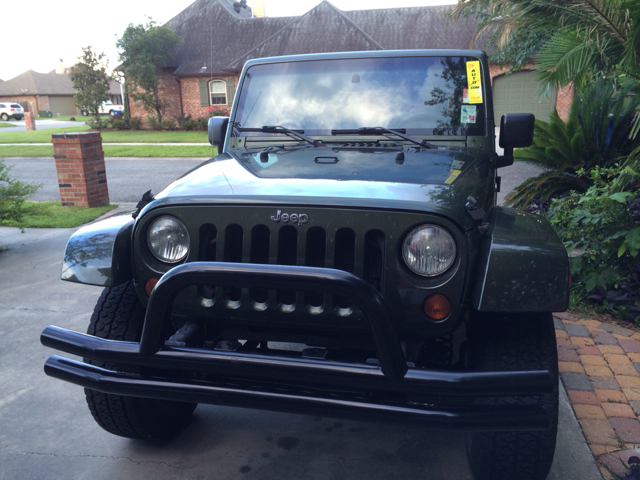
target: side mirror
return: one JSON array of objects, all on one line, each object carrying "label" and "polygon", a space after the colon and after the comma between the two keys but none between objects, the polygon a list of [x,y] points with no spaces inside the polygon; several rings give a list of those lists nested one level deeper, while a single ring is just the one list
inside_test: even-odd
[{"label": "side mirror", "polygon": [[535,119],[535,115],[528,113],[513,113],[511,114],[505,114],[501,117],[500,128],[499,146],[504,149],[504,156],[497,156],[497,168],[508,166],[513,164],[513,148],[524,148],[530,146],[533,142]]},{"label": "side mirror", "polygon": [[208,124],[208,139],[210,144],[215,145],[219,148],[224,144],[229,117],[210,117]]}]

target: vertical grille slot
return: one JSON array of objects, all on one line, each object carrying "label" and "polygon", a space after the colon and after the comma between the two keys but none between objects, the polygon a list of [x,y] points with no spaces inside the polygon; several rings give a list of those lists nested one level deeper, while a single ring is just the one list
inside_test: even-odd
[{"label": "vertical grille slot", "polygon": [[[223,262],[238,263],[242,263],[243,230],[241,226],[236,224],[231,224],[226,227],[225,234],[225,238],[223,258]],[[225,288],[225,298],[231,302],[239,302],[241,297],[241,288]]]},{"label": "vertical grille slot", "polygon": [[[251,234],[250,263],[259,264],[269,264],[270,239],[270,232],[268,227],[264,225],[257,225],[252,229]],[[250,288],[250,297],[254,302],[262,304],[267,302],[268,298],[268,289],[264,288]]]},{"label": "vertical grille slot", "polygon": [[[308,230],[305,255],[305,265],[312,267],[325,267],[326,253],[326,233],[324,229],[320,227],[313,227]],[[313,292],[305,292],[305,303],[313,307],[322,307],[324,302],[324,294]]]},{"label": "vertical grille slot", "polygon": [[[277,265],[297,265],[297,253],[298,255],[297,241],[298,233],[295,227],[289,226],[284,226],[279,230],[278,237],[278,248]],[[284,305],[291,305],[295,304],[296,294],[294,290],[282,290],[278,292],[278,302]]]},{"label": "vertical grille slot", "polygon": [[379,292],[383,291],[385,239],[384,233],[379,230],[371,230],[366,233],[364,243],[363,278],[375,288]]},{"label": "vertical grille slot", "polygon": [[[355,271],[355,247],[356,239],[354,231],[348,228],[341,228],[336,233],[335,238],[334,261],[334,268],[352,273]],[[334,299],[334,304],[337,308],[344,309],[349,309],[351,306],[351,301],[343,296],[336,296]]]},{"label": "vertical grille slot", "polygon": [[[215,226],[210,224],[205,224],[200,228],[199,259],[203,261],[216,261],[217,236],[217,230]],[[209,307],[213,306],[215,297],[215,286],[211,285],[198,285],[198,292],[201,298],[201,304],[206,307]]]},{"label": "vertical grille slot", "polygon": [[217,230],[216,227],[210,224],[204,224],[200,229],[200,247],[199,258],[203,261],[216,261]]}]

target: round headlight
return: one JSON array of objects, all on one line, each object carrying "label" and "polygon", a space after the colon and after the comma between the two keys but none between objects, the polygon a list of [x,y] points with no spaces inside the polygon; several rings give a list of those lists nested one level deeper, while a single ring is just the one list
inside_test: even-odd
[{"label": "round headlight", "polygon": [[153,221],[148,230],[148,246],[155,257],[164,262],[171,263],[176,263],[184,259],[188,255],[190,241],[188,232],[184,224],[174,217],[168,216],[162,216]]},{"label": "round headlight", "polygon": [[456,257],[456,248],[454,239],[447,231],[440,227],[433,225],[423,225],[412,230],[404,241],[402,251],[403,259],[410,270],[419,275],[424,276],[435,276],[441,274],[450,268]]}]

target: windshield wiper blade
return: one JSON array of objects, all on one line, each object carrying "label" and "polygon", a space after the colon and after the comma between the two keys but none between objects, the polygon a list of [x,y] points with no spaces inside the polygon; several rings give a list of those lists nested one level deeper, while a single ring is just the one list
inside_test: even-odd
[{"label": "windshield wiper blade", "polygon": [[331,135],[379,135],[390,134],[398,136],[417,145],[430,149],[438,149],[436,145],[430,143],[425,140],[421,140],[405,134],[406,129],[391,129],[384,127],[362,127],[362,128],[347,130],[332,130]]},{"label": "windshield wiper blade", "polygon": [[315,146],[322,143],[322,140],[314,139],[304,134],[304,130],[294,130],[281,126],[264,126],[260,128],[238,128],[239,131],[259,132],[270,133],[282,133],[299,138]]}]

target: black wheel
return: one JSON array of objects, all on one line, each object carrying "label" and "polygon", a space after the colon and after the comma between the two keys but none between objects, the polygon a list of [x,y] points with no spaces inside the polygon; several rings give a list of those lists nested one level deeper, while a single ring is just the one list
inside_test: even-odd
[{"label": "black wheel", "polygon": [[0,116],[0,118],[4,121],[8,121],[9,119],[9,118],[8,114],[4,113],[3,112]]},{"label": "black wheel", "polygon": [[89,114],[90,113],[86,110],[81,110],[82,117],[83,116],[88,116]]},{"label": "black wheel", "polygon": [[109,110],[109,112],[108,112],[110,117],[114,117],[115,115],[113,110]]},{"label": "black wheel", "polygon": [[17,121],[21,121],[23,118],[24,117],[15,117]]},{"label": "black wheel", "polygon": [[[132,397],[105,393],[85,388],[86,399],[90,410],[96,422],[104,429],[113,434],[129,438],[165,441],[172,438],[186,427],[197,404],[182,402]],[[139,341],[142,329],[145,311],[138,299],[133,283],[128,282],[118,286],[105,288],[95,307],[87,333],[102,338],[125,341]],[[119,370],[117,365],[85,359],[85,362],[105,368]],[[128,373],[138,373],[129,368]]]},{"label": "black wheel", "polygon": [[558,420],[558,368],[556,344],[552,314],[476,314],[470,321],[470,332],[472,360],[475,369],[481,371],[507,371],[547,369],[552,373],[554,388],[551,393],[528,397],[487,397],[476,400],[481,404],[517,404],[542,405],[547,414],[548,424],[547,429],[536,431],[488,432],[471,433],[467,437],[467,451],[469,463],[476,480],[543,480],[547,478],[554,457]]}]

